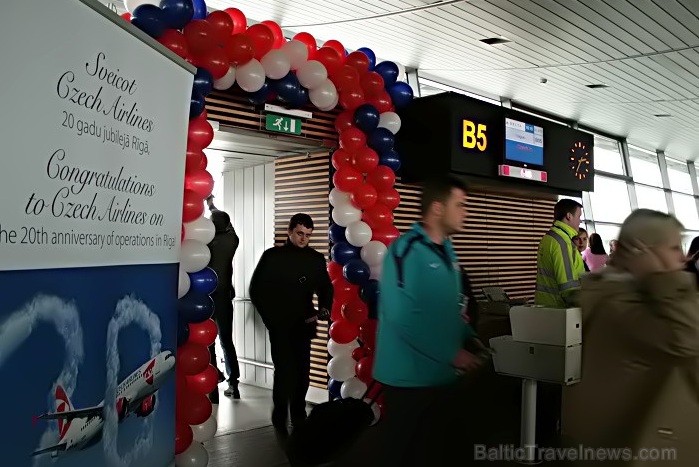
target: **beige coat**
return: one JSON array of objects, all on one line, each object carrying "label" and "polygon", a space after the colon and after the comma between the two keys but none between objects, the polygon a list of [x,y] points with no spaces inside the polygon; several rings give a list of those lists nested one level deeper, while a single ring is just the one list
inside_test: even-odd
[{"label": "beige coat", "polygon": [[[619,463],[625,466],[648,466],[699,467],[699,302],[694,277],[684,272],[659,273],[640,281],[609,266],[599,273],[594,273],[582,278],[581,303],[583,315],[583,357],[582,382],[564,389],[562,418],[564,438],[575,446],[618,448],[630,447],[634,455],[670,455],[659,451],[638,451],[644,448],[674,449],[677,457],[675,461],[636,462],[630,461]],[[617,465],[610,461],[603,465]],[[599,461],[589,465],[600,465]]]}]

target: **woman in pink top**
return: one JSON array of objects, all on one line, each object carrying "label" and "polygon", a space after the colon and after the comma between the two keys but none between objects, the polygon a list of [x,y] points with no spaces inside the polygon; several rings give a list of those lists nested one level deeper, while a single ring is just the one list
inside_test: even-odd
[{"label": "woman in pink top", "polygon": [[589,247],[582,253],[582,257],[588,266],[591,272],[599,270],[605,266],[608,260],[608,256],[605,250],[601,237],[596,233],[592,233],[589,238]]}]

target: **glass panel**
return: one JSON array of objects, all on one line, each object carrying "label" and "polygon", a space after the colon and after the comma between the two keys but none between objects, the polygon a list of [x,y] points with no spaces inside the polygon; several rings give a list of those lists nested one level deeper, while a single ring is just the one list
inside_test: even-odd
[{"label": "glass panel", "polygon": [[595,135],[594,138],[594,166],[595,170],[599,170],[616,174],[624,175],[621,152],[620,153],[619,143],[615,140],[610,139]]},{"label": "glass panel", "polygon": [[683,224],[686,229],[699,229],[699,216],[695,200],[693,196],[673,192],[672,197],[675,211],[675,215]]},{"label": "glass panel", "polygon": [[664,191],[659,188],[655,188],[636,184],[635,187],[638,205],[639,208],[651,209],[667,213],[669,213]]},{"label": "glass panel", "polygon": [[690,194],[693,194],[692,184],[687,165],[687,163],[668,158],[666,158],[670,187],[673,191],[677,191]]},{"label": "glass panel", "polygon": [[658,162],[657,154],[644,151],[635,148],[629,147],[629,152],[631,168],[633,175],[633,181],[638,182],[653,186],[662,187],[662,181],[661,174]]},{"label": "glass panel", "polygon": [[587,213],[597,222],[614,222],[621,223],[631,212],[630,204],[626,182],[601,176],[594,176],[595,191],[590,193],[590,197],[592,213]]},{"label": "glass panel", "polygon": [[595,230],[600,236],[603,242],[605,249],[608,254],[611,252],[610,241],[618,238],[620,227],[621,226],[613,224],[595,223]]}]

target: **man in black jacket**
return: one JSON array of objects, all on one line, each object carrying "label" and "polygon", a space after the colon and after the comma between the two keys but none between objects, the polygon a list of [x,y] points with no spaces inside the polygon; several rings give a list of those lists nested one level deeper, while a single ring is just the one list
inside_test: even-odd
[{"label": "man in black jacket", "polygon": [[[250,284],[250,297],[269,332],[272,359],[275,369],[273,388],[273,400],[272,423],[279,432],[287,432],[287,411],[290,412],[292,424],[296,427],[306,420],[306,406],[305,397],[309,386],[310,354],[311,339],[315,337],[317,320],[327,318],[332,305],[333,287],[327,271],[325,257],[308,245],[313,229],[313,221],[309,215],[300,213],[291,218],[288,228],[288,239],[284,245],[268,249],[263,254],[253,274]],[[315,310],[312,302],[314,293],[318,296],[319,311]]]}]

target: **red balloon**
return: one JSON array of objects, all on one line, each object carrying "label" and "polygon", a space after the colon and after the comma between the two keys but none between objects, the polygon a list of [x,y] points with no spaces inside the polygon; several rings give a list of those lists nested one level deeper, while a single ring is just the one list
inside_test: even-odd
[{"label": "red balloon", "polygon": [[177,349],[177,355],[176,360],[178,369],[186,375],[194,375],[203,371],[210,365],[210,356],[208,348],[202,345],[196,344],[188,341]]},{"label": "red balloon", "polygon": [[334,168],[338,170],[342,167],[347,167],[351,166],[352,156],[348,151],[341,148],[335,150],[331,158],[331,162]]},{"label": "red balloon", "polygon": [[293,36],[293,40],[299,41],[306,45],[308,52],[308,60],[314,59],[317,50],[317,46],[315,38],[309,33],[305,32],[301,32]]},{"label": "red balloon", "polygon": [[217,10],[208,14],[205,20],[212,25],[213,29],[212,33],[213,33],[214,40],[217,44],[221,44],[232,34],[234,22],[228,14],[224,11]]},{"label": "red balloon", "polygon": [[194,55],[202,54],[216,46],[216,32],[213,25],[204,20],[195,20],[197,19],[191,21],[184,27],[183,32],[188,44],[189,51]]},{"label": "red balloon", "polygon": [[344,46],[338,41],[333,39],[332,39],[323,43],[323,47],[330,48],[334,50],[338,53],[339,57],[344,58],[346,54]]},{"label": "red balloon", "polygon": [[346,110],[337,115],[335,122],[335,127],[337,132],[341,133],[344,129],[355,128],[353,124],[353,111],[349,110]]},{"label": "red balloon", "polygon": [[362,183],[351,192],[350,197],[352,204],[356,207],[363,210],[370,208],[377,202],[377,193],[375,188],[371,185],[367,183]]},{"label": "red balloon", "polygon": [[215,80],[222,78],[229,71],[230,61],[225,50],[220,47],[216,46],[206,51],[194,56],[194,65],[205,69],[209,71]]},{"label": "red balloon", "polygon": [[368,147],[363,147],[356,151],[353,163],[354,168],[363,173],[368,173],[376,169],[379,163],[379,157],[377,153],[372,149]]},{"label": "red balloon", "polygon": [[378,202],[365,210],[362,215],[363,220],[373,228],[382,228],[393,224],[394,216],[390,209],[384,205]]},{"label": "red balloon", "polygon": [[232,65],[236,66],[245,64],[254,58],[254,47],[252,39],[246,33],[238,33],[240,34],[235,34],[229,37],[226,42],[224,47],[228,58]]},{"label": "red balloon", "polygon": [[345,64],[340,69],[332,78],[333,83],[334,83],[338,91],[342,91],[347,88],[360,86],[360,77],[357,69],[349,65]]},{"label": "red balloon", "polygon": [[212,392],[217,387],[218,381],[218,373],[216,369],[213,365],[209,364],[207,368],[203,371],[194,375],[187,375],[187,385],[189,389],[200,394],[206,395]]},{"label": "red balloon", "polygon": [[365,93],[365,96],[370,97],[379,95],[385,91],[385,87],[383,77],[376,72],[372,71],[363,75],[360,80],[361,86]]},{"label": "red balloon", "polygon": [[176,412],[175,416],[176,420],[180,421],[189,425],[198,425],[203,423],[211,417],[212,409],[212,405],[207,396],[195,392],[189,391],[182,394],[182,398],[179,394],[176,400]]},{"label": "red balloon", "polygon": [[390,96],[387,92],[383,91],[378,94],[373,96],[369,98],[368,103],[372,105],[381,113],[391,111],[393,106]]},{"label": "red balloon", "polygon": [[190,56],[190,54],[187,41],[184,35],[180,32],[174,29],[168,29],[156,40],[179,56],[186,59]]},{"label": "red balloon", "polygon": [[188,342],[201,345],[207,347],[214,343],[218,332],[218,328],[215,322],[211,319],[208,319],[199,323],[189,323],[189,335]]},{"label": "red balloon", "polygon": [[356,295],[353,299],[344,305],[342,309],[342,317],[346,320],[352,323],[359,325],[365,321],[368,317],[369,311],[367,305],[360,299]]},{"label": "red balloon", "polygon": [[214,183],[213,176],[204,170],[199,169],[185,174],[185,189],[191,190],[199,194],[205,199],[210,195],[213,189]]},{"label": "red balloon", "polygon": [[363,175],[348,165],[337,170],[333,176],[333,185],[339,190],[345,192],[351,192],[363,182]]},{"label": "red balloon", "polygon": [[367,56],[362,52],[356,51],[349,54],[345,59],[345,64],[350,66],[354,68],[358,71],[360,76],[368,72],[369,66],[369,60]]},{"label": "red balloon", "polygon": [[400,203],[400,194],[395,188],[391,188],[386,190],[378,192],[378,197],[377,201],[383,204],[387,207],[392,211],[398,207]]},{"label": "red balloon", "polygon": [[328,73],[328,76],[332,76],[340,70],[342,66],[342,60],[340,55],[334,49],[327,47],[322,47],[318,49],[315,55],[315,59],[324,65]]},{"label": "red balloon", "polygon": [[273,48],[277,49],[283,46],[285,42],[285,38],[282,29],[279,24],[271,20],[266,20],[261,22],[261,24],[267,25],[272,33],[273,37]]},{"label": "red balloon", "polygon": [[331,260],[328,264],[327,269],[329,276],[332,280],[334,280],[340,277],[343,277],[343,266],[336,262],[332,261]]},{"label": "red balloon", "polygon": [[342,319],[342,315],[341,311],[344,304],[345,303],[339,300],[334,300],[333,303],[331,311],[331,320],[334,322]]},{"label": "red balloon", "polygon": [[332,323],[329,330],[330,337],[336,342],[340,344],[346,344],[356,339],[359,333],[359,326],[344,319],[340,319]]},{"label": "red balloon", "polygon": [[193,440],[193,435],[191,427],[187,424],[180,421],[176,421],[175,448],[175,455],[179,454],[185,451],[189,447]]},{"label": "red balloon", "polygon": [[353,350],[351,355],[354,360],[358,361],[367,356],[367,353],[366,348],[362,347],[358,347]]},{"label": "red balloon", "polygon": [[249,27],[246,32],[253,42],[254,58],[259,60],[271,50],[274,44],[274,37],[272,32],[268,26],[264,24],[258,23]]},{"label": "red balloon", "polygon": [[202,114],[197,117],[189,121],[188,134],[188,147],[193,148],[200,149],[200,150],[205,148],[212,142],[214,135],[213,128],[207,120],[205,115]]},{"label": "red balloon", "polygon": [[236,8],[228,8],[223,11],[228,14],[233,23],[232,34],[237,34],[245,32],[247,28],[247,21],[245,16],[243,12]]},{"label": "red balloon", "polygon": [[125,19],[125,20],[130,22],[132,15],[128,12],[124,12],[126,13],[120,14],[121,18]]},{"label": "red balloon", "polygon": [[365,103],[365,97],[363,91],[360,86],[356,85],[354,86],[349,86],[344,89],[340,92],[339,101],[340,106],[348,110],[354,111],[356,108]]},{"label": "red balloon", "polygon": [[183,199],[183,209],[182,222],[190,222],[195,220],[203,214],[204,210],[204,198],[199,194],[191,190],[185,189]]},{"label": "red balloon", "polygon": [[387,166],[380,165],[368,174],[366,180],[376,188],[378,192],[386,191],[393,187],[395,183],[395,173]]},{"label": "red balloon", "polygon": [[350,284],[344,277],[340,277],[332,281],[332,283],[334,290],[334,300],[338,301],[342,303],[347,302],[357,297],[359,289],[358,285]]},{"label": "red balloon", "polygon": [[375,342],[377,326],[377,319],[368,319],[360,325],[359,332],[359,337],[363,344],[367,349],[375,349]]},{"label": "red balloon", "polygon": [[373,378],[373,372],[374,356],[367,356],[358,361],[355,367],[355,372],[358,378],[366,384],[370,383]]},{"label": "red balloon", "polygon": [[201,162],[199,168],[202,170],[206,170],[208,164],[208,160],[205,154],[203,152],[202,155]]},{"label": "red balloon", "polygon": [[202,162],[202,157],[205,155],[201,149],[193,148],[187,148],[186,159],[185,172],[191,172],[195,170],[198,170]]},{"label": "red balloon", "polygon": [[351,152],[358,150],[366,145],[366,135],[362,131],[357,128],[349,128],[342,131],[339,136],[341,148],[345,149]]},{"label": "red balloon", "polygon": [[383,227],[372,230],[372,240],[379,241],[383,243],[387,246],[393,241],[399,237],[400,233],[395,226],[386,226],[388,227]]},{"label": "red balloon", "polygon": [[370,388],[369,388],[365,397],[368,398],[375,400],[378,402],[378,398],[379,398],[383,395],[382,390],[382,384],[377,381],[376,381],[374,385]]}]

